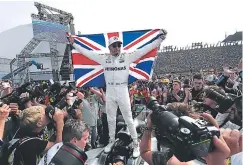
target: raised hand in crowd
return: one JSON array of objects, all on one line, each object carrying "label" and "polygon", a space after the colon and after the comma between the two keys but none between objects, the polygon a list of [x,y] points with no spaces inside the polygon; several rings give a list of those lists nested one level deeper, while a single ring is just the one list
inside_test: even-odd
[{"label": "raised hand in crowd", "polygon": [[11,110],[9,106],[7,104],[3,104],[0,108],[0,120],[3,120],[7,119]]},{"label": "raised hand in crowd", "polygon": [[[81,109],[83,108],[78,108],[80,109],[75,109],[76,114],[75,112],[76,116],[75,114],[75,119],[83,120],[82,119],[82,114]],[[80,106],[79,105],[79,107],[80,107]]]},{"label": "raised hand in crowd", "polygon": [[77,92],[76,95],[77,95],[79,99],[83,99],[84,98],[84,94],[80,92]]},{"label": "raised hand in crowd", "polygon": [[10,102],[9,107],[11,110],[11,114],[16,115],[20,114],[19,113],[19,108],[17,103],[11,103]]},{"label": "raised hand in crowd", "polygon": [[64,123],[64,112],[63,111],[56,108],[55,112],[53,116],[53,120],[57,123]]},{"label": "raised hand in crowd", "polygon": [[1,140],[2,140],[4,131],[5,124],[5,120],[8,118],[9,114],[9,113],[11,110],[8,105],[4,104],[0,107],[0,146],[3,144]]}]

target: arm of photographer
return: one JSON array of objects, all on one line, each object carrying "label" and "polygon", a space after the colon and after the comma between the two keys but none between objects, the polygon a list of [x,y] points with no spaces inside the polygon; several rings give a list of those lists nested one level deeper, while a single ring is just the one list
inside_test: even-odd
[{"label": "arm of photographer", "polygon": [[56,140],[57,141],[53,142],[48,141],[48,143],[44,151],[46,152],[47,151],[55,144],[61,142],[62,142],[62,135],[64,123],[64,112],[60,110],[56,110],[54,114],[53,119],[55,121],[56,127]]},{"label": "arm of photographer", "polygon": [[5,122],[6,119],[8,118],[10,110],[11,110],[8,105],[5,104],[1,106],[0,109],[0,147],[3,143],[2,140],[4,132]]},{"label": "arm of photographer", "polygon": [[173,155],[170,150],[163,152],[155,152],[151,151],[151,147],[152,129],[152,124],[150,116],[152,114],[149,114],[147,118],[147,126],[144,133],[140,143],[140,154],[143,159],[150,165],[164,164],[171,165],[189,165],[187,164],[180,164],[182,163],[177,160],[176,162],[176,158]]},{"label": "arm of photographer", "polygon": [[[195,164],[192,161],[188,162],[181,162],[174,156],[169,152],[155,152],[151,151],[151,135],[152,125],[150,117],[150,115],[148,115],[147,124],[147,129],[144,133],[142,139],[140,143],[140,152],[141,156],[148,164],[153,165],[161,164],[174,165],[191,165]],[[220,138],[214,137],[214,140],[215,150],[207,155],[208,156],[203,159],[205,159],[208,165],[227,165],[226,158],[228,158],[230,154],[230,150],[223,138],[223,136],[220,136]],[[207,114],[203,114],[203,117],[208,120],[211,124],[217,127],[218,127],[217,123],[215,120],[211,115]]]},{"label": "arm of photographer", "polygon": [[98,90],[93,89],[95,88],[90,88],[90,91],[95,94],[99,97],[102,97],[102,93]]}]

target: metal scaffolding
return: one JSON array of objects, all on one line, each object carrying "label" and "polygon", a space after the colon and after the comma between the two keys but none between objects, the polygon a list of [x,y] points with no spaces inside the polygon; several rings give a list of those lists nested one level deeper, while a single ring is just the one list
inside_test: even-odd
[{"label": "metal scaffolding", "polygon": [[[53,80],[58,82],[59,78],[58,56],[59,57],[63,57],[65,55],[58,55],[57,45],[58,41],[53,41],[49,42],[50,46],[50,53],[38,53],[32,54],[33,50],[39,45],[42,40],[39,40],[34,37],[24,48],[20,53],[16,55],[17,61],[17,65],[20,66],[24,65],[26,61],[26,58],[36,58],[47,57],[51,57],[52,70],[53,76]],[[73,18],[72,14],[43,4],[36,2],[34,4],[38,11],[38,14],[31,14],[32,19],[51,22],[60,24],[65,25],[69,27],[69,31],[71,34],[75,34],[75,31],[73,22]],[[19,82],[18,83],[22,84],[30,79],[29,70],[27,69],[19,73]],[[47,34],[43,34],[44,39],[49,37],[44,35],[46,35]],[[69,62],[71,62],[71,51],[69,55],[70,59]],[[72,79],[72,76],[69,77]]]}]

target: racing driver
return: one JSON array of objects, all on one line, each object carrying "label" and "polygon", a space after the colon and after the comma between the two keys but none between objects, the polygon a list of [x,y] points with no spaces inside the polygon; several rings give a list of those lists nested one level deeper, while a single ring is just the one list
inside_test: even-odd
[{"label": "racing driver", "polygon": [[70,36],[69,40],[73,47],[83,55],[96,62],[100,64],[104,67],[104,73],[106,84],[106,109],[109,131],[109,135],[110,139],[109,143],[105,148],[106,153],[110,152],[113,145],[115,141],[116,119],[117,110],[119,105],[123,117],[127,125],[129,131],[133,140],[133,156],[134,158],[138,157],[140,153],[139,150],[138,139],[136,129],[134,126],[132,116],[130,99],[128,90],[128,86],[129,68],[130,64],[134,62],[154,49],[160,46],[161,42],[165,39],[167,32],[164,30],[160,30],[158,35],[154,41],[139,49],[135,51],[130,53],[124,52],[121,53],[121,48],[122,42],[118,37],[114,36],[110,38],[108,42],[108,46],[110,53],[100,54],[96,52],[90,51],[78,45],[79,40]]}]

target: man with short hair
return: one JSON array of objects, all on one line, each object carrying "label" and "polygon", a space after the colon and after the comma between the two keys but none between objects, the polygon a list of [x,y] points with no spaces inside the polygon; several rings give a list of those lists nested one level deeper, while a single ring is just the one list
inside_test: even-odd
[{"label": "man with short hair", "polygon": [[92,149],[94,149],[96,148],[97,132],[97,124],[99,107],[99,103],[100,97],[102,97],[101,91],[91,88],[89,90],[85,92],[85,96],[82,103],[83,105],[81,112],[82,112],[83,120],[90,128],[91,141],[91,145]]},{"label": "man with short hair", "polygon": [[78,51],[85,56],[96,62],[100,64],[104,67],[104,74],[107,88],[106,93],[106,110],[109,129],[110,142],[105,148],[105,152],[110,152],[112,147],[115,142],[116,118],[117,111],[118,105],[120,109],[123,117],[128,127],[130,133],[133,140],[133,157],[139,157],[139,149],[136,129],[134,125],[132,116],[130,99],[128,89],[128,81],[130,64],[134,62],[154,49],[159,47],[161,43],[165,38],[167,32],[163,30],[160,30],[158,35],[154,41],[141,48],[133,52],[129,53],[123,52],[121,54],[121,49],[122,41],[118,37],[114,36],[110,38],[108,42],[108,46],[110,53],[104,54],[99,54],[81,47],[78,44],[79,40],[75,40],[74,42],[74,38],[70,37],[70,41],[77,51]]},{"label": "man with short hair", "polygon": [[63,145],[63,143],[67,143],[68,142],[73,144],[78,147],[84,151],[84,149],[89,138],[89,129],[87,125],[82,121],[78,119],[68,119],[65,123],[63,129],[62,135],[63,137],[63,142],[61,142],[56,144],[49,150],[47,152],[43,157],[39,163],[38,165],[42,165],[49,164],[52,159],[59,150]]},{"label": "man with short hair", "polygon": [[184,102],[186,99],[187,101],[186,96],[186,95],[184,91],[182,90],[181,89],[181,83],[178,79],[174,79],[176,80],[173,80],[173,88],[168,91],[167,98],[167,103],[180,102]]},{"label": "man with short hair", "polygon": [[193,77],[193,87],[191,92],[192,96],[192,100],[194,100],[198,102],[203,102],[203,84],[204,86],[203,78],[201,74],[195,74]]}]

